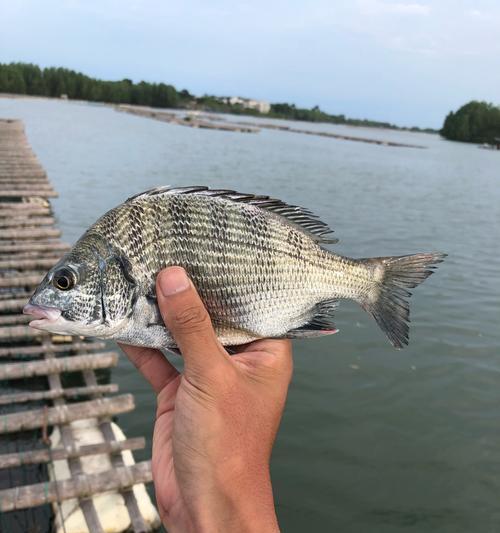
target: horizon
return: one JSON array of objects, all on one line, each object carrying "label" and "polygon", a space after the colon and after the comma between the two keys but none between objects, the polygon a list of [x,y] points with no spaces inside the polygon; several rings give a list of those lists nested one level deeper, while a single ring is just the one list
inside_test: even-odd
[{"label": "horizon", "polygon": [[[448,0],[440,2],[412,2],[381,0],[358,0],[348,5],[333,5],[323,0],[311,1],[307,7],[281,2],[271,5],[258,1],[250,4],[242,3],[235,9],[225,0],[207,6],[198,0],[169,5],[153,0],[145,2],[107,0],[101,3],[72,0],[60,6],[53,0],[41,6],[31,0],[16,6],[1,0],[5,29],[0,36],[0,63],[29,62],[44,67],[64,67],[103,80],[131,79],[135,82],[167,83],[196,95],[238,96],[311,108],[317,105],[325,112],[353,118],[388,122],[404,127],[441,128],[446,114],[471,100],[499,103],[500,72],[499,63],[500,44],[493,38],[500,26],[500,7],[489,0],[464,1],[458,9]],[[24,31],[24,39],[18,37],[20,26]],[[47,40],[47,33],[58,36]]]}]

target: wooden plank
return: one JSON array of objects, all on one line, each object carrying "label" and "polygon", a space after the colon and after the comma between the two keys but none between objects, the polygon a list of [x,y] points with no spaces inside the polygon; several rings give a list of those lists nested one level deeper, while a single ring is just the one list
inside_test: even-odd
[{"label": "wooden plank", "polygon": [[4,327],[0,327],[0,341],[19,339],[23,340],[37,338],[50,335],[47,332],[39,330],[34,329],[28,326],[6,326]]},{"label": "wooden plank", "polygon": [[13,299],[5,300],[0,300],[0,312],[20,312],[24,306],[27,302],[26,298],[17,298]]},{"label": "wooden plank", "polygon": [[23,215],[29,212],[37,212],[43,209],[43,213],[52,211],[49,205],[42,205],[38,203],[32,202],[13,202],[0,202],[0,214],[4,211],[15,211],[16,215],[23,214]]},{"label": "wooden plank", "polygon": [[30,391],[0,395],[0,405],[7,405],[17,403],[22,403],[43,400],[51,400],[59,398],[73,398],[83,396],[92,396],[96,394],[113,394],[118,392],[119,387],[115,384],[110,384],[108,385],[101,385],[53,389],[46,391]]},{"label": "wooden plank", "polygon": [[13,315],[8,315],[0,316],[0,327],[6,325],[22,324],[30,322],[32,318],[31,319],[28,315],[16,314],[11,314]]},{"label": "wooden plank", "polygon": [[145,448],[145,440],[142,436],[137,438],[127,439],[118,441],[106,442],[79,446],[74,444],[68,448],[54,448],[49,451],[48,449],[32,450],[14,453],[0,455],[0,468],[9,468],[27,465],[47,463],[54,461],[100,454],[110,454],[119,453],[126,450],[136,450]]},{"label": "wooden plank", "polygon": [[144,461],[131,466],[121,467],[96,474],[87,475],[82,474],[70,479],[27,485],[10,489],[0,490],[0,504],[2,512],[6,512],[33,507],[45,504],[68,499],[89,497],[94,494],[110,491],[114,491],[130,487],[136,484],[152,482],[151,461]]},{"label": "wooden plank", "polygon": [[58,241],[36,242],[11,243],[4,244],[0,242],[0,253],[10,253],[32,251],[42,251],[46,253],[53,252],[54,250],[63,251],[68,251],[71,247],[69,244]]},{"label": "wooden plank", "polygon": [[78,351],[92,351],[104,349],[106,345],[103,341],[89,341],[85,342],[81,341],[75,341],[68,343],[53,344],[44,345],[22,346],[0,347],[0,357],[15,357],[21,355],[26,355],[26,356],[43,354],[48,349],[55,353]]},{"label": "wooden plank", "polygon": [[53,198],[58,197],[58,193],[54,191],[34,190],[2,190],[0,193],[0,198],[17,197],[32,197]]},{"label": "wooden plank", "polygon": [[88,418],[97,418],[107,416],[113,416],[133,410],[135,406],[132,394],[124,394],[110,398],[104,398],[51,407],[46,409],[36,409],[3,415],[0,419],[0,434],[22,431],[48,426],[67,424],[76,420]]},{"label": "wooden plank", "polygon": [[[133,531],[137,533],[146,533],[152,530],[151,529],[143,517],[140,511],[139,506],[132,488],[120,491],[123,497],[130,517]],[[116,438],[110,422],[108,421],[102,421],[99,426],[104,437],[107,442],[115,442]],[[86,386],[95,386],[97,382],[95,374],[93,370],[84,370],[83,375]],[[121,454],[117,454],[115,455],[111,455],[111,460],[113,467],[120,467],[125,465]],[[99,397],[98,393],[94,396]]]},{"label": "wooden plank", "polygon": [[62,233],[61,230],[54,228],[21,228],[17,229],[3,229],[0,233],[0,239],[5,240],[31,239],[48,238],[56,238],[60,237]]},{"label": "wooden plank", "polygon": [[40,361],[32,361],[16,363],[5,363],[0,366],[0,380],[15,379],[22,379],[30,377],[39,376],[64,372],[73,372],[88,369],[106,368],[116,366],[118,359],[118,354],[115,352],[100,352],[89,354],[79,355],[48,359]]},{"label": "wooden plank", "polygon": [[26,287],[34,287],[38,285],[42,279],[44,275],[39,274],[37,275],[22,275],[6,276],[0,277],[0,288]]},{"label": "wooden plank", "polygon": [[49,216],[43,217],[26,217],[18,218],[10,217],[2,219],[0,213],[0,228],[6,228],[32,226],[49,226],[55,224],[55,219]]},{"label": "wooden plank", "polygon": [[[89,531],[99,533],[103,533],[99,518],[92,499],[84,499],[79,501],[79,504],[85,519]],[[61,439],[64,447],[69,448],[74,445],[72,430],[70,425],[60,425]],[[76,457],[68,459],[68,464],[70,471],[72,477],[83,474],[83,470],[80,458]],[[57,390],[62,388],[61,378],[59,374],[48,374],[48,381],[50,390]],[[45,361],[53,360],[55,357],[54,353],[48,349],[50,345],[46,340],[44,343],[47,349],[45,353]],[[60,408],[64,408],[65,404],[64,398],[59,398],[54,400],[54,406]]]},{"label": "wooden plank", "polygon": [[41,257],[35,257],[28,259],[10,259],[4,260],[0,259],[0,269],[10,269],[25,270],[42,268],[45,269],[49,269],[56,264],[60,257],[61,256],[54,256],[49,258]]}]

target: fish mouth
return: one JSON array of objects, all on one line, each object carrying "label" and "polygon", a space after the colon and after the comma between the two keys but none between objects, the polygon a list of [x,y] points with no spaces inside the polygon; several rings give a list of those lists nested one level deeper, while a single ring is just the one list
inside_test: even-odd
[{"label": "fish mouth", "polygon": [[61,314],[61,310],[56,308],[42,305],[36,305],[28,303],[24,306],[23,311],[24,314],[31,315],[36,318],[36,320],[32,320],[29,324],[32,328],[45,329],[45,327],[56,322],[60,318]]}]

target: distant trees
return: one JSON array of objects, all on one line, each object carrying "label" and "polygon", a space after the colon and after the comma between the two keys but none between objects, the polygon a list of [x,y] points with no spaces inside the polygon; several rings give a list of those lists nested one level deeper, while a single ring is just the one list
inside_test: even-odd
[{"label": "distant trees", "polygon": [[[65,95],[71,99],[118,104],[132,104],[163,108],[178,107],[247,115],[263,116],[258,110],[244,106],[240,103],[230,104],[228,97],[219,97],[211,95],[194,96],[185,89],[178,92],[174,86],[163,83],[150,83],[143,81],[136,83],[126,78],[119,81],[103,81],[69,69],[52,67],[42,69],[36,65],[23,63],[0,64],[0,92],[55,97]],[[272,104],[268,117],[304,121],[399,129],[404,129],[389,123],[363,119],[348,118],[341,114],[335,115],[323,112],[317,104],[310,109],[297,107],[293,104],[285,103]],[[460,135],[468,137],[472,125],[459,125]],[[429,129],[411,128],[412,131],[434,131]],[[454,123],[455,118],[452,112],[447,119]],[[448,134],[447,122],[442,130]],[[454,125],[451,130],[456,130]]]},{"label": "distant trees", "polygon": [[495,144],[495,140],[500,138],[500,107],[487,102],[471,101],[460,108],[455,112],[451,112],[447,115],[440,133],[446,139],[466,142]]},{"label": "distant trees", "polygon": [[102,81],[69,69],[52,67],[41,69],[37,65],[21,63],[12,63],[8,64],[0,64],[0,92],[55,97],[59,97],[64,94],[69,98],[112,103],[126,103],[159,107],[176,107],[185,97],[186,91],[180,96],[174,86],[162,83],[153,84],[142,81],[136,85],[129,79],[118,81]]}]

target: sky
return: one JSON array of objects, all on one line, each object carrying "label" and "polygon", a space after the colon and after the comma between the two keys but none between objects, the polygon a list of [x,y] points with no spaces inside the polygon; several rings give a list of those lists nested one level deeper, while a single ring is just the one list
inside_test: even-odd
[{"label": "sky", "polygon": [[447,112],[473,99],[500,103],[500,0],[255,0],[244,2],[227,0],[0,0],[0,62],[21,61],[47,66],[65,66],[98,78],[172,83],[178,89],[186,88],[193,94],[237,95],[275,102],[290,102],[302,107],[318,105],[327,112],[391,122],[400,125],[440,128]]}]

